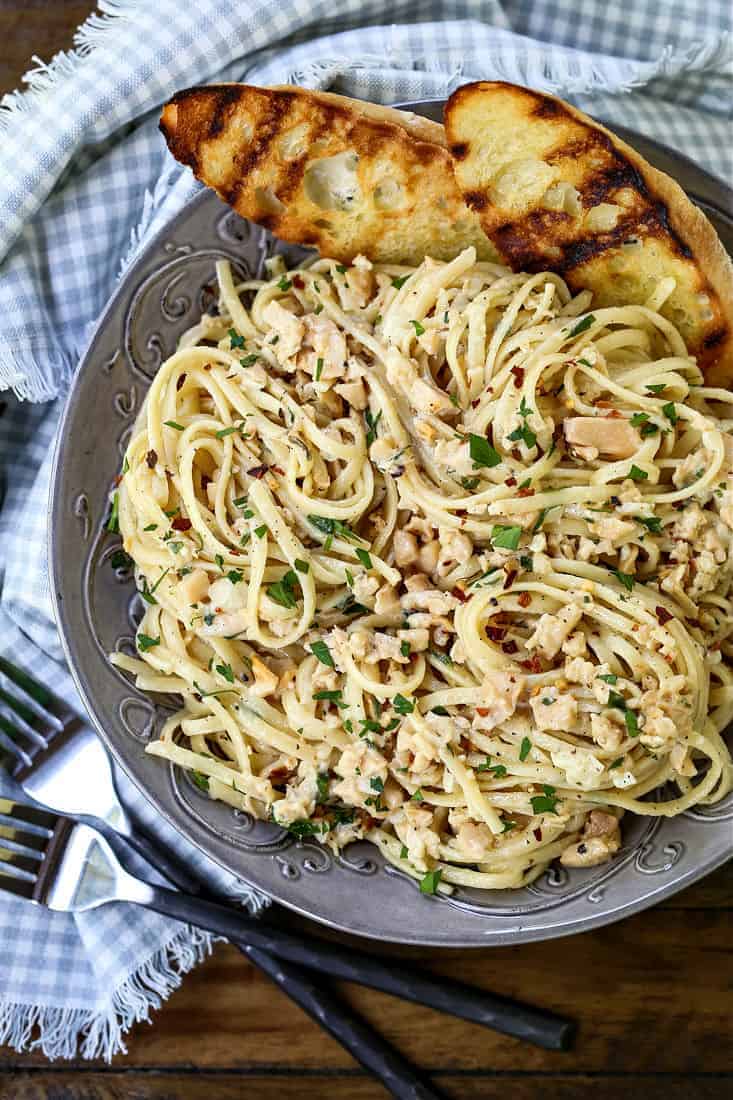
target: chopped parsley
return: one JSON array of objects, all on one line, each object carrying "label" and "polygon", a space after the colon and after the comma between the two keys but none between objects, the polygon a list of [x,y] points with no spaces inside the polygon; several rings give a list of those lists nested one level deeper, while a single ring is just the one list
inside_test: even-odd
[{"label": "chopped parsley", "polygon": [[133,560],[123,549],[117,549],[112,555],[110,560],[112,567],[116,569],[128,568],[133,564]]},{"label": "chopped parsley", "polygon": [[492,545],[496,548],[504,548],[512,550],[516,550],[519,544],[522,532],[521,526],[515,526],[493,525],[491,536]]},{"label": "chopped parsley", "polygon": [[360,547],[355,547],[355,553],[358,559],[366,569],[372,569],[372,560],[368,551]]},{"label": "chopped parsley", "polygon": [[530,752],[532,746],[529,737],[525,736],[522,740],[519,753],[519,759],[522,763],[526,760]]},{"label": "chopped parsley", "polygon": [[315,381],[320,381],[322,373],[324,364],[324,361],[322,357],[318,357],[317,360],[315,375]]},{"label": "chopped parsley", "polygon": [[649,414],[641,412],[632,415],[629,422],[631,426],[635,428],[639,427],[649,420]]},{"label": "chopped parsley", "polygon": [[662,523],[660,517],[644,517],[639,516],[634,517],[635,521],[643,525],[651,532],[656,534],[660,534],[662,530]]},{"label": "chopped parsley", "polygon": [[230,570],[226,575],[227,579],[233,584],[240,583],[243,579],[243,575],[242,571],[236,570]]},{"label": "chopped parsley", "polygon": [[140,652],[145,652],[156,646],[161,645],[161,640],[160,636],[153,638],[143,633],[137,635],[137,647]]},{"label": "chopped parsley", "polygon": [[469,436],[469,454],[474,463],[474,468],[485,467],[493,467],[501,463],[501,457],[499,454],[486,438],[472,433]]},{"label": "chopped parsley", "polygon": [[379,421],[383,415],[380,409],[375,418],[369,409],[367,408],[364,413],[364,417],[368,430],[366,436],[366,441],[367,449],[374,442],[377,436],[377,429]]},{"label": "chopped parsley", "polygon": [[533,813],[538,814],[546,812],[548,813],[557,814],[556,806],[559,799],[555,795],[555,788],[544,783],[543,788],[544,795],[532,796],[530,800],[532,807]]},{"label": "chopped parsley", "polygon": [[289,609],[295,608],[297,603],[297,594],[300,590],[300,585],[296,573],[289,569],[280,580],[267,586],[266,591],[269,598],[279,605]]},{"label": "chopped parsley", "polygon": [[662,406],[662,411],[665,416],[670,422],[671,424],[676,425],[678,418],[674,402],[670,402]]},{"label": "chopped parsley", "polygon": [[631,592],[634,585],[634,579],[633,575],[627,574],[617,570],[613,570],[611,571],[618,581],[625,587],[627,591]]},{"label": "chopped parsley", "polygon": [[219,430],[215,433],[217,439],[222,439],[237,432],[241,428],[242,424],[230,426],[224,429]]},{"label": "chopped parsley", "polygon": [[408,275],[394,277],[391,282],[391,284],[395,289],[400,290],[410,277],[409,273]]},{"label": "chopped parsley", "polygon": [[418,803],[423,801],[424,797],[421,788],[417,788],[411,796],[410,800]]},{"label": "chopped parsley", "polygon": [[404,860],[408,858],[408,847],[403,844],[400,851],[400,858]]},{"label": "chopped parsley", "polygon": [[201,790],[205,792],[209,792],[209,777],[197,770],[193,770],[189,773],[194,784]]},{"label": "chopped parsley", "polygon": [[411,651],[409,642],[405,640],[401,641],[400,649],[401,655],[405,657],[409,657]]},{"label": "chopped parsley", "polygon": [[580,319],[568,333],[568,338],[572,338],[588,330],[595,321],[595,317],[593,314],[589,314]]},{"label": "chopped parsley", "polygon": [[528,448],[534,447],[536,443],[536,436],[534,432],[529,429],[526,423],[527,417],[532,413],[532,409],[527,406],[524,396],[520,403],[519,414],[523,419],[524,423],[507,436],[510,441],[515,442],[522,440]]},{"label": "chopped parsley", "polygon": [[611,673],[607,674],[600,674],[598,678],[608,684],[613,685],[617,684],[618,677],[616,674]]},{"label": "chopped parsley", "polygon": [[317,776],[317,803],[324,803],[327,801],[329,792],[329,777],[328,773],[319,773]]},{"label": "chopped parsley", "polygon": [[648,477],[648,472],[642,470],[634,464],[631,465],[628,476],[631,480],[638,481],[646,480]]},{"label": "chopped parsley", "polygon": [[288,280],[286,276],[283,274],[276,285],[282,292],[286,292],[291,289],[292,285],[292,281]]},{"label": "chopped parsley", "polygon": [[240,366],[245,369],[250,367],[257,361],[259,357],[256,353],[247,355],[246,357],[240,359],[239,362]]},{"label": "chopped parsley", "polygon": [[332,538],[335,535],[339,535],[350,541],[364,541],[347,525],[339,520],[328,517],[324,517],[313,515],[308,515],[307,520],[321,532]]},{"label": "chopped parsley", "polygon": [[414,327],[416,336],[418,337],[426,331],[423,325],[419,321],[415,320],[411,320],[410,322]]},{"label": "chopped parsley", "polygon": [[186,429],[179,423],[173,420],[168,420],[163,423],[167,426],[177,431],[182,432]]},{"label": "chopped parsley", "polygon": [[398,693],[393,700],[393,707],[398,714],[405,715],[412,713],[414,710],[414,703],[412,702],[402,695]]},{"label": "chopped parsley", "polygon": [[115,492],[112,498],[111,509],[107,524],[107,530],[112,533],[119,533],[119,493]]},{"label": "chopped parsley", "polygon": [[426,873],[420,881],[420,892],[424,894],[434,895],[437,893],[438,885],[441,879],[442,875],[441,869],[436,869]]},{"label": "chopped parsley", "polygon": [[224,679],[233,684],[235,680],[234,673],[231,667],[227,662],[216,666],[216,672],[220,674]]},{"label": "chopped parsley", "polygon": [[333,702],[340,706],[342,703],[342,690],[321,690],[313,693],[313,699],[316,701],[324,701]]},{"label": "chopped parsley", "polygon": [[294,565],[296,570],[304,574],[309,574],[310,566],[308,562],[296,558],[294,561]]},{"label": "chopped parsley", "polygon": [[244,349],[245,345],[245,341],[243,337],[237,333],[233,327],[228,330],[228,334],[230,341],[230,345],[232,349]]},{"label": "chopped parsley", "polygon": [[639,728],[636,713],[627,708],[624,712],[624,718],[628,734],[632,737],[635,737],[639,735]]},{"label": "chopped parsley", "polygon": [[436,714],[434,715],[449,717],[449,711],[443,706],[439,705],[431,708],[431,713]]},{"label": "chopped parsley", "polygon": [[472,491],[476,489],[480,481],[479,477],[461,477],[461,483],[462,487],[468,491]]},{"label": "chopped parsley", "polygon": [[517,823],[513,821],[508,820],[506,821],[502,821],[502,834],[510,831],[517,827]]},{"label": "chopped parsley", "polygon": [[254,534],[259,538],[263,538],[267,531],[267,526],[264,524],[254,529]]},{"label": "chopped parsley", "polygon": [[321,640],[311,643],[311,651],[321,663],[331,668],[335,668],[335,664],[332,656],[325,642]]},{"label": "chopped parsley", "polygon": [[666,384],[662,383],[658,384],[648,384],[645,388],[649,391],[655,394],[659,394],[666,388]]}]

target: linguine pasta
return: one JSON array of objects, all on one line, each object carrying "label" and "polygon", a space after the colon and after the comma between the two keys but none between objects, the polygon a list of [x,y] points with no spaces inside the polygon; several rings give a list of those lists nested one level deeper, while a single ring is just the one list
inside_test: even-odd
[{"label": "linguine pasta", "polygon": [[146,751],[182,766],[209,795],[336,848],[365,836],[428,893],[460,885],[491,889],[522,887],[557,857],[567,866],[593,866],[618,851],[622,813],[669,816],[722,797],[731,787],[731,758],[720,733],[733,715],[731,616],[733,513],[731,393],[708,388],[676,329],[657,312],[672,288],[663,282],[649,305],[592,310],[588,292],[573,297],[557,274],[522,275],[477,259],[471,247],[449,263],[426,260],[416,269],[319,259],[293,271],[271,260],[268,280],[237,283],[227,262],[218,263],[219,311],[203,317],[159,370],[132,438],[113,509],[145,603],[135,658],[119,652],[111,657],[145,691],[178,693],[183,702]]}]

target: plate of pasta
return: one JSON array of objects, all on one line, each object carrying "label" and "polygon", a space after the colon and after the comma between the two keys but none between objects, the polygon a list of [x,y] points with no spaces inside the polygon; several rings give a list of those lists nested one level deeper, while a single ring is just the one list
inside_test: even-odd
[{"label": "plate of pasta", "polygon": [[[733,393],[709,381],[667,308],[675,279],[660,279],[642,303],[608,304],[547,268],[519,272],[465,240],[450,258],[423,257],[416,262],[322,255],[285,243],[202,191],[146,249],[123,278],[85,357],[65,413],[56,457],[50,530],[54,594],[62,637],[81,693],[108,747],[159,811],[210,856],[282,902],[336,927],[379,938],[451,946],[523,941],[563,934],[619,918],[679,889],[732,855],[733,771],[726,730],[733,715]],[[661,157],[731,240],[718,183],[674,154],[632,135],[630,139],[651,161]],[[442,104],[412,108],[438,119]]]}]

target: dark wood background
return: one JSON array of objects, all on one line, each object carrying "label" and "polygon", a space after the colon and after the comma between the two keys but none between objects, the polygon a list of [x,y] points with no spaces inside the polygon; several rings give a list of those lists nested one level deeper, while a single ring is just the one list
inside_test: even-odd
[{"label": "dark wood background", "polygon": [[[473,1026],[354,987],[342,990],[349,1001],[456,1100],[637,1100],[721,1100],[733,1090],[733,951],[731,947],[731,911],[733,907],[733,863],[668,903],[607,929],[547,943],[475,952],[408,952],[429,968],[572,1015],[580,1022],[579,1038],[572,1053],[548,1054]],[[40,1054],[22,1056],[0,1047],[0,1100],[234,1100],[247,1095],[260,1100],[299,1100],[310,1092],[336,1100],[381,1100],[386,1093],[231,947],[219,946],[208,962],[191,974],[149,1025],[136,1026],[128,1038],[128,1054],[107,1067],[101,1063],[47,1063]],[[34,53],[46,60],[70,44],[73,29],[93,8],[87,0],[0,0],[0,93],[15,87]],[[286,915],[290,925],[305,925]]]}]

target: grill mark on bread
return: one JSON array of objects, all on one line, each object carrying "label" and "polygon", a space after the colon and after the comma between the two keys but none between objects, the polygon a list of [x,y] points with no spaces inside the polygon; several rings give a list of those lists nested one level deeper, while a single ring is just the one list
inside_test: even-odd
[{"label": "grill mark on bread", "polygon": [[240,90],[236,85],[227,88],[223,94],[214,100],[214,106],[206,135],[208,139],[218,136],[224,129],[231,114],[232,106],[238,102],[240,97]]}]

